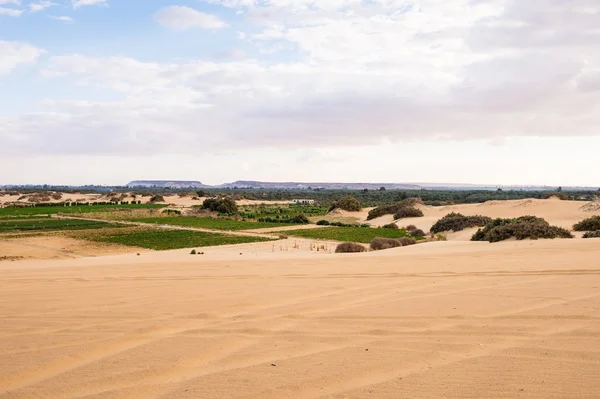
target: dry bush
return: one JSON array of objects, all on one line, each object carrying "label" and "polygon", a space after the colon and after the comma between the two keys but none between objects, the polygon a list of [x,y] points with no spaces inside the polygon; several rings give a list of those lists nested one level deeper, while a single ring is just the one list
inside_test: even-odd
[{"label": "dry bush", "polygon": [[60,193],[56,192],[51,195],[52,199],[57,200],[57,201],[61,199],[62,199],[63,195]]},{"label": "dry bush", "polygon": [[336,248],[335,253],[359,253],[366,252],[366,248],[362,245],[357,243],[347,242],[345,243],[339,244]]},{"label": "dry bush", "polygon": [[432,226],[430,230],[432,233],[436,233],[448,231],[452,231],[456,232],[461,231],[467,228],[476,227],[483,227],[492,222],[492,218],[477,215],[473,216],[466,216],[459,213],[454,213],[454,212],[445,216],[439,220]]},{"label": "dry bush", "polygon": [[418,228],[414,225],[409,225],[405,227],[406,230],[410,232],[417,229]]},{"label": "dry bush", "polygon": [[541,239],[568,238],[574,238],[572,234],[567,230],[563,228],[551,225],[543,219],[533,216],[525,216],[513,219],[496,219],[487,225],[483,229],[479,229],[472,237],[472,241],[478,241],[499,242],[513,237],[519,240],[530,239],[534,240]]},{"label": "dry bush", "polygon": [[378,237],[372,240],[370,244],[371,249],[376,251],[380,250],[384,250],[403,246],[399,239],[384,238]]},{"label": "dry bush", "polygon": [[426,233],[423,230],[419,229],[415,229],[410,231],[409,231],[412,237],[425,237]]},{"label": "dry bush", "polygon": [[405,207],[403,207],[399,209],[398,210],[394,215],[394,219],[413,218],[418,217],[422,217],[424,216],[423,212],[419,209],[409,206]]},{"label": "dry bush", "polygon": [[407,237],[403,237],[398,240],[402,245],[403,246],[408,246],[417,244],[417,241],[413,238]]},{"label": "dry bush", "polygon": [[573,226],[574,231],[593,231],[600,230],[600,215],[596,215],[589,218],[585,219],[578,223]]},{"label": "dry bush", "polygon": [[355,212],[361,211],[362,206],[359,200],[351,196],[347,196],[333,203],[329,210],[330,212],[336,209],[341,209],[346,211]]},{"label": "dry bush", "polygon": [[161,202],[165,202],[165,200],[163,196],[158,194],[155,195],[150,198],[149,202],[152,203]]},{"label": "dry bush", "polygon": [[399,229],[399,226],[398,225],[394,223],[389,223],[391,224],[387,224],[381,227],[384,227],[382,228],[393,229]]},{"label": "dry bush", "polygon": [[[367,220],[371,220],[385,215],[393,215],[399,212],[405,208],[410,208],[415,209],[414,206],[420,204],[424,204],[420,198],[409,198],[398,203],[390,205],[386,205],[375,208],[370,211],[368,215]],[[414,217],[419,217],[424,215],[416,216]]]},{"label": "dry bush", "polygon": [[586,232],[583,236],[583,238],[600,238],[600,230],[596,230],[598,231],[592,231]]}]

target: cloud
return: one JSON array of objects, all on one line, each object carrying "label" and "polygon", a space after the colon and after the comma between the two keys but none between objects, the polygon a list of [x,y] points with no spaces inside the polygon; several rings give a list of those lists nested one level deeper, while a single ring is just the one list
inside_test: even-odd
[{"label": "cloud", "polygon": [[15,17],[19,17],[23,12],[22,10],[18,9],[9,8],[5,7],[0,7],[0,16],[3,15]]},{"label": "cloud", "polygon": [[101,5],[107,5],[107,0],[71,0],[72,6],[76,9],[84,6]]},{"label": "cloud", "polygon": [[65,23],[70,24],[74,22],[73,18],[72,18],[68,16],[49,16],[49,18],[57,20]]},{"label": "cloud", "polygon": [[0,0],[0,5],[14,4],[15,5],[21,5],[21,1],[19,0]]},{"label": "cloud", "polygon": [[28,44],[11,41],[0,41],[0,76],[9,74],[15,68],[21,65],[31,63],[37,60],[39,56],[43,54],[44,50],[40,49]]},{"label": "cloud", "polygon": [[[155,152],[189,153],[208,152],[221,148],[295,148],[352,146],[386,142],[396,143],[443,140],[479,140],[493,143],[509,137],[548,137],[599,136],[600,119],[600,54],[596,50],[598,40],[596,0],[577,0],[568,4],[557,0],[532,0],[528,2],[505,0],[414,0],[334,1],[284,0],[273,2],[246,0],[223,0],[216,3],[233,8],[253,25],[239,35],[247,52],[224,51],[206,60],[146,62],[130,57],[94,57],[75,55],[50,57],[40,74],[45,79],[58,79],[102,95],[105,101],[46,101],[44,113],[16,115],[1,120],[0,140],[9,148],[25,153],[112,153],[149,154]],[[224,21],[187,7],[168,7],[155,14],[159,23],[174,29],[224,27]],[[276,51],[263,59],[261,54]]]},{"label": "cloud", "polygon": [[191,28],[214,29],[219,29],[225,27],[226,23],[221,20],[216,16],[198,11],[192,8],[184,6],[170,6],[162,9],[155,14],[155,18],[161,25],[174,30],[186,30]]},{"label": "cloud", "polygon": [[59,5],[58,4],[50,1],[44,0],[43,0],[36,3],[31,3],[29,6],[30,11],[33,12],[38,12],[50,7],[55,6]]}]

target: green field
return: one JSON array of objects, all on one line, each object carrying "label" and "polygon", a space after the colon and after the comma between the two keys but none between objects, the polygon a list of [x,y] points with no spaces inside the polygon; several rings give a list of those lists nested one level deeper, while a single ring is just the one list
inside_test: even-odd
[{"label": "green field", "polygon": [[155,229],[148,229],[144,230],[129,231],[121,233],[114,233],[97,237],[88,238],[94,241],[118,244],[155,250],[167,250],[236,244],[271,241],[270,239],[258,237],[232,236],[221,234],[179,230]]},{"label": "green field", "polygon": [[258,222],[240,221],[225,219],[186,217],[160,217],[156,218],[141,218],[127,219],[134,222],[168,225],[187,227],[221,230],[228,230],[235,231],[255,229],[288,226],[293,226],[296,224],[276,223],[264,223]]},{"label": "green field", "polygon": [[370,243],[372,239],[377,237],[392,238],[410,237],[410,234],[406,230],[402,229],[365,228],[343,227],[330,227],[332,228],[311,229],[284,231],[285,235],[307,238],[329,240],[345,242]]},{"label": "green field", "polygon": [[82,220],[70,220],[48,219],[18,220],[0,220],[0,233],[15,232],[57,231],[64,230],[80,230],[97,229],[109,227],[120,227],[101,222]]},{"label": "green field", "polygon": [[100,205],[78,206],[59,206],[37,207],[16,207],[0,208],[0,216],[14,216],[37,215],[42,215],[62,213],[66,214],[79,213],[89,213],[108,212],[121,210],[144,209],[157,209],[165,207],[167,205],[153,204],[130,204],[126,205]]}]

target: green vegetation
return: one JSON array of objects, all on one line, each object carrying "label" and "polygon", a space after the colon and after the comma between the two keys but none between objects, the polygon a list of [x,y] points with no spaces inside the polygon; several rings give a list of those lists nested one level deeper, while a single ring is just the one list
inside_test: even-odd
[{"label": "green vegetation", "polygon": [[[158,217],[154,218],[141,218],[127,219],[136,222],[187,227],[221,230],[230,230],[234,231],[256,229],[275,227],[282,226],[286,226],[286,224],[279,224],[255,222],[233,220],[217,218],[176,217]],[[290,223],[289,226],[293,226],[295,224]]]},{"label": "green vegetation", "polygon": [[416,204],[422,204],[421,200],[417,198],[409,198],[395,204],[390,205],[386,205],[380,206],[371,210],[368,215],[367,220],[371,220],[382,216],[389,215],[394,215],[394,219],[398,219],[414,217],[424,217],[423,212],[415,207]]},{"label": "green vegetation", "polygon": [[347,196],[334,202],[329,209],[329,211],[336,209],[341,209],[346,211],[355,212],[361,211],[362,206],[359,200],[352,196]]},{"label": "green vegetation", "polygon": [[540,239],[569,238],[573,238],[573,235],[567,230],[563,228],[551,225],[543,219],[533,216],[524,216],[513,219],[496,219],[486,225],[483,229],[479,229],[472,237],[472,241],[487,241],[492,243],[502,241],[513,237],[518,240],[531,239],[535,240]]},{"label": "green vegetation", "polygon": [[82,220],[60,219],[47,219],[20,220],[0,221],[0,233],[12,232],[39,231],[81,230],[96,229],[110,227],[120,227],[101,222]]},{"label": "green vegetation", "polygon": [[449,231],[453,231],[456,232],[461,231],[467,228],[478,227],[484,227],[493,220],[488,217],[476,215],[477,216],[465,216],[459,213],[454,213],[454,212],[445,216],[439,220],[431,227],[430,231],[433,233],[437,233]]},{"label": "green vegetation", "polygon": [[235,200],[229,197],[224,198],[209,198],[204,201],[202,207],[203,209],[207,209],[214,212],[218,212],[220,214],[225,214],[230,215],[235,214],[238,210]]},{"label": "green vegetation", "polygon": [[328,211],[327,207],[305,204],[279,204],[275,205],[271,204],[262,204],[258,205],[246,205],[239,208],[236,214],[245,219],[253,219],[261,221],[268,220],[272,220],[283,221],[291,219],[297,215],[316,216],[326,215]]},{"label": "green vegetation", "polygon": [[573,228],[576,231],[593,231],[600,230],[600,215],[596,215],[586,219],[574,225]]},{"label": "green vegetation", "polygon": [[596,230],[598,231],[590,231],[586,232],[583,236],[583,238],[600,238],[600,230]]},{"label": "green vegetation", "polygon": [[285,233],[286,235],[307,238],[329,240],[347,242],[370,243],[372,239],[377,237],[392,238],[397,238],[408,237],[409,233],[403,229],[382,229],[353,227],[333,227],[329,228],[310,229],[287,231]]},{"label": "green vegetation", "polygon": [[335,253],[359,253],[366,252],[366,248],[361,244],[349,242],[344,243],[340,244],[336,247]]},{"label": "green vegetation", "polygon": [[198,247],[217,246],[246,243],[271,241],[270,239],[258,237],[242,236],[232,236],[221,234],[179,230],[155,229],[144,229],[131,231],[111,233],[106,235],[87,238],[94,241],[118,244],[155,250],[167,250]]},{"label": "green vegetation", "polygon": [[67,206],[27,207],[14,207],[0,208],[0,216],[15,216],[38,215],[46,215],[62,213],[64,214],[83,213],[97,213],[123,210],[142,209],[157,209],[165,207],[165,205],[153,204],[109,204],[105,205],[89,205]]}]

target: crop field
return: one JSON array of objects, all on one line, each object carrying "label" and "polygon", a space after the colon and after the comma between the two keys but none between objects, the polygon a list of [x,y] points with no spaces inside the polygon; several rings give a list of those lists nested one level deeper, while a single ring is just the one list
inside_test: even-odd
[{"label": "crop field", "polygon": [[328,212],[328,207],[326,207],[315,205],[291,204],[287,205],[274,205],[260,204],[262,205],[241,206],[238,211],[238,214],[244,218],[250,219],[271,218],[277,218],[278,216],[281,218],[291,217],[300,214],[302,214],[308,217],[313,216],[326,215]]},{"label": "crop field", "polygon": [[127,219],[131,221],[145,223],[169,225],[186,227],[236,231],[274,227],[288,226],[292,226],[295,224],[283,223],[251,222],[247,221],[240,221],[224,219],[185,217],[160,217],[156,218],[139,218]]},{"label": "crop field", "polygon": [[209,233],[192,231],[159,229],[150,228],[130,231],[117,232],[113,232],[109,234],[89,237],[88,239],[99,242],[111,243],[155,250],[171,250],[176,249],[226,245],[258,242],[273,241],[271,239],[258,237],[244,236],[233,236],[215,233]]},{"label": "crop field", "polygon": [[78,206],[54,206],[32,207],[14,207],[0,208],[0,217],[5,216],[16,216],[39,215],[57,214],[60,213],[66,214],[79,213],[90,213],[107,212],[121,210],[144,209],[157,209],[165,207],[167,205],[153,204],[120,204],[118,205],[100,205]]},{"label": "crop field", "polygon": [[406,230],[402,229],[365,228],[355,227],[333,227],[329,228],[315,229],[294,230],[285,232],[285,235],[307,238],[338,241],[347,242],[370,243],[372,239],[377,237],[392,238],[410,237],[410,234]]},{"label": "crop field", "polygon": [[61,231],[62,230],[80,230],[99,229],[107,227],[117,227],[104,222],[100,222],[83,220],[63,220],[46,218],[44,219],[31,219],[9,220],[0,220],[0,233],[21,232]]}]

